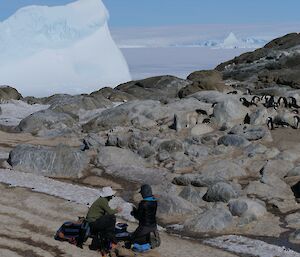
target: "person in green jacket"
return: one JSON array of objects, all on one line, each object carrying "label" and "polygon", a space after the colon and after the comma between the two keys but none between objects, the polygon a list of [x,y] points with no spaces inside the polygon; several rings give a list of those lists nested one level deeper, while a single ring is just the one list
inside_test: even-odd
[{"label": "person in green jacket", "polygon": [[[122,211],[120,208],[114,209],[109,208],[109,202],[114,196],[116,192],[110,187],[104,187],[102,190],[102,195],[93,203],[89,209],[87,214],[86,219],[89,224],[92,235],[96,235],[100,233],[105,236],[112,240],[114,239],[114,234],[116,219],[115,214]],[[95,248],[95,244],[98,242],[92,242],[91,248]]]}]

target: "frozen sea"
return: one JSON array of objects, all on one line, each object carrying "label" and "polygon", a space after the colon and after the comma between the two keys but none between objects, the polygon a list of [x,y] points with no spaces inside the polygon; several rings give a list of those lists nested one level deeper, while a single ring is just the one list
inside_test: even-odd
[{"label": "frozen sea", "polygon": [[121,48],[130,69],[131,75],[133,80],[140,79],[160,75],[173,75],[182,78],[186,78],[192,71],[207,69],[212,69],[222,62],[229,60],[245,52],[252,51],[254,49],[214,49],[203,47],[169,47],[147,48]]}]

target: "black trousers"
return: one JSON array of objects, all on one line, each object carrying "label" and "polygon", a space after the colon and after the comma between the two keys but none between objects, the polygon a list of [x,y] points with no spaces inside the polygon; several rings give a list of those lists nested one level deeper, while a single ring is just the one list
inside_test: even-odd
[{"label": "black trousers", "polygon": [[132,244],[135,243],[142,244],[149,243],[150,241],[150,232],[153,232],[157,230],[157,228],[155,225],[154,227],[138,226],[136,230],[132,233],[130,237],[130,241]]},{"label": "black trousers", "polygon": [[104,215],[95,221],[90,223],[89,223],[91,231],[92,234],[103,233],[110,233],[114,234],[115,229],[116,219],[115,215]]}]

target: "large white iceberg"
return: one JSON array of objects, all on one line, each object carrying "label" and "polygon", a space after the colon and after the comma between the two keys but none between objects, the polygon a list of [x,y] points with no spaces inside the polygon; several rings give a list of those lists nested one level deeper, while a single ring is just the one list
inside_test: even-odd
[{"label": "large white iceberg", "polygon": [[105,86],[113,86],[131,80],[127,64],[121,52],[117,47],[110,34],[107,23],[109,15],[101,0],[80,0],[63,6],[50,7],[46,6],[30,6],[19,9],[16,13],[0,24],[0,83],[16,87],[22,94],[27,95],[43,96],[55,93],[67,93],[72,94],[87,93]]}]

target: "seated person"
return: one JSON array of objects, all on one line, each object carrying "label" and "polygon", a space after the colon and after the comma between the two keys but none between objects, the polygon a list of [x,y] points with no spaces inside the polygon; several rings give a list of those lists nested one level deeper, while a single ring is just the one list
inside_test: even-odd
[{"label": "seated person", "polygon": [[[116,219],[115,214],[122,211],[120,208],[114,209],[110,208],[108,203],[114,196],[116,192],[110,187],[104,187],[102,191],[102,196],[97,199],[90,207],[87,214],[86,219],[89,224],[91,230],[91,234],[96,235],[100,232],[104,234],[107,238],[113,241],[114,239],[114,235]],[[91,248],[97,248],[97,243],[95,238],[92,243]]]},{"label": "seated person", "polygon": [[143,199],[139,204],[138,208],[134,207],[131,213],[139,222],[139,226],[137,228],[133,233],[130,238],[130,243],[134,243],[143,244],[148,243],[150,232],[155,232],[157,229],[156,213],[157,209],[157,200],[153,197],[151,185],[145,184],[141,186],[140,192],[143,198]]}]

